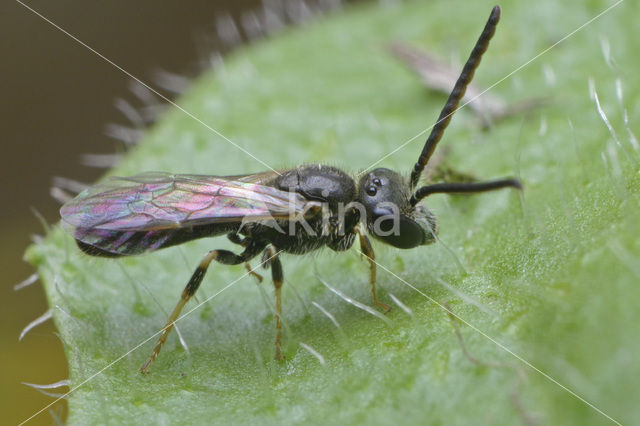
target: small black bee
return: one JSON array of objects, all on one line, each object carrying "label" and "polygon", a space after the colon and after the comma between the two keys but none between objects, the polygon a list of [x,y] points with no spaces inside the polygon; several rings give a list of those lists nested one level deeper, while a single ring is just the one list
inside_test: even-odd
[{"label": "small black bee", "polygon": [[151,355],[141,368],[144,373],[160,351],[183,307],[195,293],[212,261],[230,265],[246,263],[262,253],[263,267],[270,267],[275,288],[276,314],[276,359],[281,359],[282,321],[281,288],[283,284],[283,270],[279,257],[280,253],[303,254],[326,246],[335,251],[346,251],[358,238],[360,247],[370,264],[370,284],[374,302],[386,312],[390,308],[378,299],[376,293],[376,268],[374,252],[367,233],[382,242],[401,249],[409,249],[434,242],[437,229],[435,216],[419,202],[433,193],[475,193],[509,187],[522,189],[521,182],[512,178],[476,183],[440,183],[416,188],[423,170],[431,157],[477,68],[499,21],[501,9],[496,5],[463,69],[407,181],[401,174],[383,167],[362,174],[356,180],[338,168],[320,165],[305,165],[289,170],[237,176],[177,175],[162,173],[147,173],[127,178],[113,178],[86,190],[61,208],[62,224],[74,237],[80,249],[90,255],[109,257],[137,255],[204,237],[226,234],[228,239],[244,248],[239,254],[226,250],[213,250],[206,254],[184,289],[177,305],[171,314]]}]

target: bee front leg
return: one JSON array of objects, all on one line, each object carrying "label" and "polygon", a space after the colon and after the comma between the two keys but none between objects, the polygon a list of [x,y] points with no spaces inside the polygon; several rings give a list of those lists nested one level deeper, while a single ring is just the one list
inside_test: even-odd
[{"label": "bee front leg", "polygon": [[283,359],[281,348],[282,334],[282,307],[281,290],[284,281],[282,265],[278,256],[278,252],[274,246],[270,245],[265,250],[263,256],[263,262],[265,266],[269,265],[271,269],[273,282],[275,291],[276,325],[276,340],[275,344],[276,348],[274,359],[279,360]]},{"label": "bee front leg", "polygon": [[361,253],[366,256],[370,267],[370,283],[373,299],[376,305],[382,309],[386,313],[390,311],[390,307],[378,300],[376,289],[376,269],[375,254],[370,241],[365,232],[360,225],[355,227],[355,231],[359,237]]}]

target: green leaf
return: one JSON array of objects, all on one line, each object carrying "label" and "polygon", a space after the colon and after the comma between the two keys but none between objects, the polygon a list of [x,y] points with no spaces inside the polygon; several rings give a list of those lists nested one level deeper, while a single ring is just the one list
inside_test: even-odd
[{"label": "green leaf", "polygon": [[[427,204],[439,217],[441,243],[405,252],[375,244],[379,264],[378,283],[382,300],[394,306],[384,321],[352,306],[321,284],[318,277],[353,299],[371,305],[366,266],[355,250],[304,257],[284,256],[285,362],[273,361],[275,331],[270,280],[258,286],[242,267],[212,266],[197,297],[208,302],[178,323],[190,352],[184,352],[174,332],[146,377],[137,370],[153,348],[153,341],[137,346],[161,328],[200,258],[211,248],[233,248],[225,238],[205,239],[144,256],[114,260],[83,256],[59,226],[26,253],[41,275],[69,361],[70,378],[75,388],[69,399],[69,423],[273,423],[504,423],[537,420],[550,424],[609,422],[597,409],[623,423],[638,423],[640,257],[639,154],[632,132],[638,130],[640,85],[637,75],[640,38],[634,37],[640,6],[628,0],[498,84],[491,92],[511,102],[534,97],[552,97],[551,105],[526,116],[510,118],[483,133],[467,108],[457,113],[441,144],[451,149],[448,165],[484,178],[519,175],[526,186],[523,197],[511,190],[466,197],[432,196]],[[446,99],[423,88],[417,78],[389,55],[385,48],[391,40],[409,43],[462,63],[472,47],[493,5],[485,1],[356,5],[234,52],[217,71],[203,74],[180,101],[180,105],[273,168],[320,161],[356,172],[372,164],[432,124]],[[172,109],[112,173],[123,176],[149,170],[222,175],[261,172],[265,167],[179,110]],[[487,88],[612,4],[606,1],[543,2],[504,2],[502,22],[477,74],[476,83]],[[408,173],[425,139],[424,134],[384,160],[380,165]],[[589,92],[590,80],[617,137],[610,134]],[[469,325],[450,319],[440,304],[445,304]],[[535,367],[535,371],[506,351],[505,347]],[[412,314],[391,302],[395,296]],[[464,349],[456,337],[457,328],[464,340]],[[338,327],[318,307],[331,313]]]}]

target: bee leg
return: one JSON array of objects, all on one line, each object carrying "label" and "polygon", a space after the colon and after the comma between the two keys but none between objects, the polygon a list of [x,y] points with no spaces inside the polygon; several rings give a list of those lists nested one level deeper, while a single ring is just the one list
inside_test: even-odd
[{"label": "bee leg", "polygon": [[275,344],[276,348],[274,360],[281,360],[284,358],[281,351],[282,331],[282,309],[281,290],[284,279],[282,266],[278,256],[276,249],[272,244],[265,249],[263,256],[263,260],[265,267],[267,264],[270,266],[272,274],[272,280],[274,285],[275,291],[276,325],[276,340]]},{"label": "bee leg", "polygon": [[189,281],[183,291],[180,299],[168,319],[152,353],[140,369],[142,373],[146,373],[149,366],[157,357],[170,332],[173,328],[175,322],[179,317],[182,309],[198,289],[205,275],[210,264],[214,260],[222,264],[233,265],[246,262],[257,254],[263,247],[249,246],[246,250],[239,255],[226,250],[213,250],[206,254],[192,275]]},{"label": "bee leg", "polygon": [[243,247],[247,247],[251,240],[249,238],[245,237],[244,238],[239,235],[240,234],[234,233],[231,233],[227,234],[227,237],[232,243],[240,245]]},{"label": "bee leg", "polygon": [[[247,237],[243,238],[237,233],[230,233],[226,236],[232,243],[240,245],[246,247],[251,243],[251,239]],[[250,262],[245,262],[245,267],[250,275],[254,277],[260,284],[263,280],[263,277],[259,274],[254,271],[249,263]]]},{"label": "bee leg", "polygon": [[390,306],[387,305],[378,300],[376,289],[376,271],[375,254],[371,243],[364,230],[359,225],[355,229],[359,237],[361,251],[367,258],[370,268],[370,283],[373,299],[376,305],[382,309],[386,313],[390,311]]},{"label": "bee leg", "polygon": [[250,275],[254,277],[258,282],[258,284],[262,283],[263,279],[262,275],[259,274],[254,271],[251,266],[249,262],[245,262],[245,267]]}]

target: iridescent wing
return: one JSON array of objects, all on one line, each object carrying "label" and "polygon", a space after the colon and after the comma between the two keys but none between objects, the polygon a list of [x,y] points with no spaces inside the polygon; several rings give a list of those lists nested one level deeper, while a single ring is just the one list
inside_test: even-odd
[{"label": "iridescent wing", "polygon": [[206,225],[242,224],[278,219],[286,219],[303,213],[307,201],[300,194],[287,192],[261,183],[265,178],[254,178],[250,175],[244,176],[223,177],[200,175],[174,175],[166,173],[151,172],[130,177],[116,177],[87,189],[61,208],[62,224],[76,239],[98,249],[116,255],[135,254],[167,246],[172,240],[185,240],[206,236],[195,233],[191,238],[178,237],[177,233],[201,230]]}]

